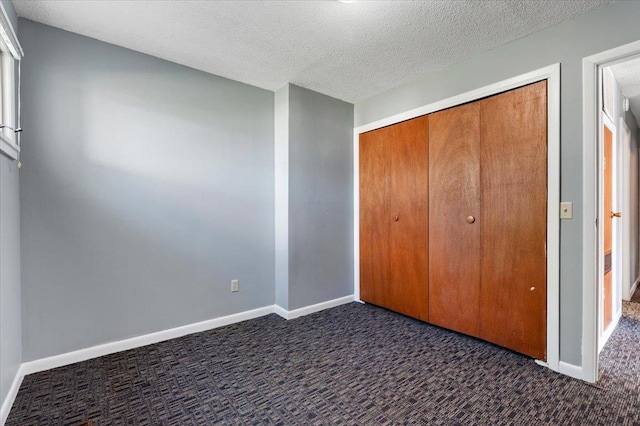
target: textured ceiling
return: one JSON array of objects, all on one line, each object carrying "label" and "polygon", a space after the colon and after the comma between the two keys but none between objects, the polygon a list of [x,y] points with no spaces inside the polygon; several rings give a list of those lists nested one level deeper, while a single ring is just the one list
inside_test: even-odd
[{"label": "textured ceiling", "polygon": [[630,109],[634,115],[639,126],[640,126],[640,97],[640,58],[635,58],[614,65],[610,67],[613,73],[615,78],[619,85],[622,92],[625,97],[629,98],[630,104]]},{"label": "textured ceiling", "polygon": [[333,0],[313,1],[33,1],[16,0],[14,4],[19,16],[118,45],[269,90],[277,90],[288,82],[354,103],[480,53],[546,28],[613,1],[609,0],[531,1],[448,0],[444,1],[361,1],[346,3]]}]

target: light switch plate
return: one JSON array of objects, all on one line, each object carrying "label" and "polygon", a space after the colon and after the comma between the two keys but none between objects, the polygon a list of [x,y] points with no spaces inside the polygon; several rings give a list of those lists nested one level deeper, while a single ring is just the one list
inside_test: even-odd
[{"label": "light switch plate", "polygon": [[572,202],[561,202],[560,205],[560,218],[563,219],[572,219],[573,217],[573,207]]}]

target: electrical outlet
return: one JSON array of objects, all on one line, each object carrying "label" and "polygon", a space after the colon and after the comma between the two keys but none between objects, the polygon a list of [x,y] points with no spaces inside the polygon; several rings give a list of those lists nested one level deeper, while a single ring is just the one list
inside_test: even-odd
[{"label": "electrical outlet", "polygon": [[573,215],[572,210],[572,202],[561,202],[560,205],[560,218],[563,219],[572,219]]},{"label": "electrical outlet", "polygon": [[239,280],[236,279],[231,281],[231,292],[239,292]]}]

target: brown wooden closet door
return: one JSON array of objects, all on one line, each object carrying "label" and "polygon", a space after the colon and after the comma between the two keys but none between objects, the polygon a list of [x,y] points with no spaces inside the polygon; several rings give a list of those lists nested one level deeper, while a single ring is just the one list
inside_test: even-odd
[{"label": "brown wooden closet door", "polygon": [[391,289],[389,301],[391,309],[409,316],[426,321],[428,317],[428,253],[427,249],[428,231],[428,117],[424,116],[391,126],[393,134],[389,152],[390,167],[389,171],[390,183],[390,211],[387,219],[391,226],[389,251],[390,269],[388,285]]},{"label": "brown wooden closet door", "polygon": [[427,156],[428,117],[421,117],[360,135],[360,294],[361,300],[393,310],[415,318],[426,320],[428,311],[427,240],[428,183]]},{"label": "brown wooden closet door", "polygon": [[450,329],[475,336],[479,334],[480,278],[480,223],[482,219],[480,208],[480,106],[477,102],[431,114],[429,123],[429,322]]},{"label": "brown wooden closet door", "polygon": [[392,132],[386,128],[360,134],[359,145],[359,192],[360,204],[359,209],[360,231],[360,297],[362,301],[378,305],[385,306],[388,296],[388,290],[386,284],[389,279],[389,261],[388,254],[390,223],[388,219],[389,203],[389,167],[388,154]]},{"label": "brown wooden closet door", "polygon": [[481,101],[481,200],[482,210],[480,223],[482,235],[481,301],[480,310],[481,338],[542,360],[546,360],[546,286],[547,148],[547,93],[546,80],[492,97]]}]

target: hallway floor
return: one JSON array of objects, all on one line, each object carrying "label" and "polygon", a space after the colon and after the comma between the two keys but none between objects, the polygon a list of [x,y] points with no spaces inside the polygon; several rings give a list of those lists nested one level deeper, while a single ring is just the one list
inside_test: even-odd
[{"label": "hallway floor", "polygon": [[602,351],[600,357],[600,378],[596,386],[612,390],[623,390],[629,394],[635,395],[640,411],[640,359],[638,355],[640,351],[640,303],[623,301],[623,314],[616,329]]}]

